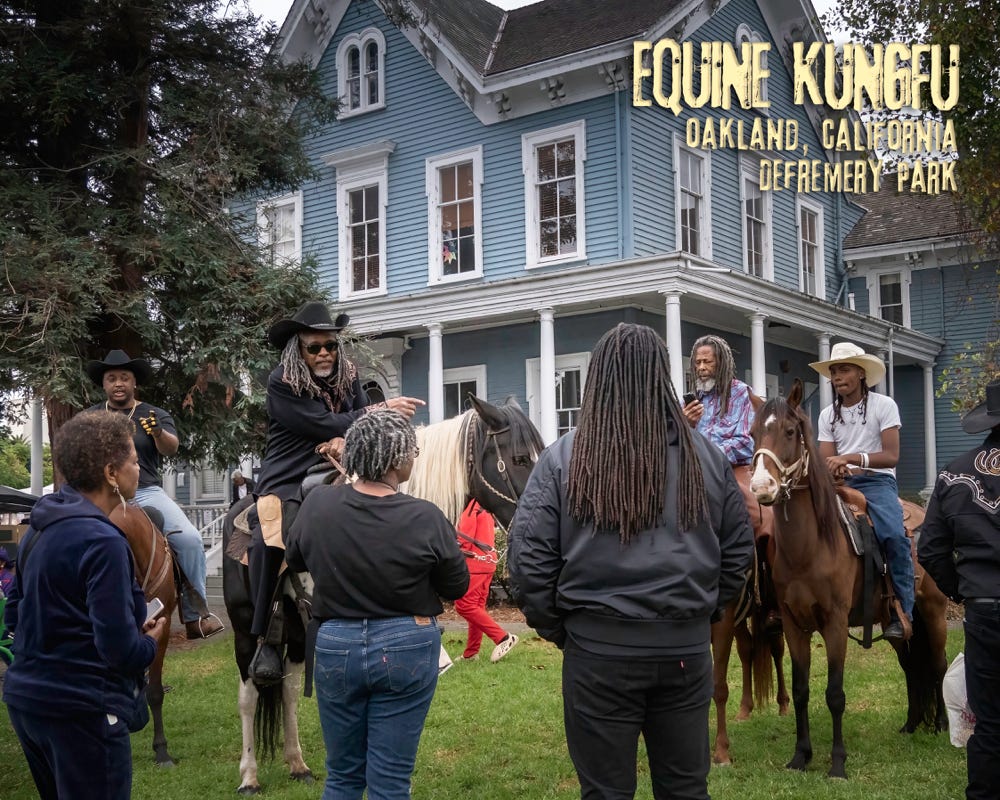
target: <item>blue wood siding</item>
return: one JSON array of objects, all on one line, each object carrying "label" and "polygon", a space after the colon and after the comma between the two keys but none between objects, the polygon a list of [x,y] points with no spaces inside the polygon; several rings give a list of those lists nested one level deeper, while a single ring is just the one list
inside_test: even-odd
[{"label": "blue wood siding", "polygon": [[375,3],[354,0],[317,67],[324,85],[331,94],[336,93],[336,49],[345,36],[375,25],[386,35],[386,109],[333,122],[308,143],[308,150],[323,177],[304,187],[303,250],[317,255],[322,284],[338,288],[338,250],[335,171],[323,165],[321,155],[387,138],[398,145],[388,160],[387,255],[389,294],[408,294],[428,288],[428,226],[424,159],[481,143],[484,157],[483,217],[483,250],[486,282],[525,275],[524,183],[521,160],[521,134],[583,119],[587,129],[587,156],[585,174],[587,253],[589,263],[609,262],[619,258],[619,211],[615,99],[613,94],[485,127],[397,29],[387,22]]},{"label": "blue wood siding", "polygon": [[925,461],[923,375],[922,367],[908,365],[894,368],[894,395],[900,414],[900,457],[896,468],[897,482],[901,493],[912,497],[925,487]]}]

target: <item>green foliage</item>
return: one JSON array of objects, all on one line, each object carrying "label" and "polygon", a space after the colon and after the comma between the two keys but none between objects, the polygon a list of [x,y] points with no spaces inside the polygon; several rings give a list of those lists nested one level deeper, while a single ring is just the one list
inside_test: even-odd
[{"label": "green foliage", "polygon": [[[962,797],[966,780],[965,751],[951,746],[946,734],[897,734],[905,716],[905,685],[892,648],[882,643],[867,651],[850,643],[845,676],[847,707],[844,719],[848,781],[828,780],[831,722],[825,703],[825,652],[818,636],[813,639],[810,712],[815,759],[805,773],[784,770],[795,743],[794,715],[778,716],[775,705],[755,710],[750,721],[737,722],[740,665],[734,653],[730,665],[729,732],[734,762],[731,767],[713,767],[708,780],[712,797],[751,800],[826,798],[841,800],[921,800]],[[482,655],[478,661],[457,664],[441,678],[422,736],[413,783],[413,800],[474,797],[478,800],[574,800],[580,791],[566,748],[562,717],[561,656],[557,649],[528,634],[507,658],[495,665]],[[152,764],[151,727],[133,736],[134,800],[179,800],[232,797],[239,781],[240,733],[232,640],[228,635],[182,651],[169,651],[164,679],[175,688],[165,699],[165,724],[171,753],[179,760],[176,768],[164,771]],[[13,735],[0,735],[0,763],[4,763],[4,800],[28,800],[36,795],[24,758]],[[260,765],[259,777],[267,797],[276,800],[315,800],[321,789],[291,781],[281,757]],[[324,748],[314,699],[299,698],[300,735],[304,758],[321,783],[324,777]],[[645,752],[640,742],[637,799],[652,797]],[[464,645],[464,630],[445,632],[444,645],[455,656]],[[949,632],[949,659],[962,649],[962,630]],[[0,730],[9,731],[5,707],[0,703]]]},{"label": "green foliage", "polygon": [[6,290],[0,303],[0,395],[34,389],[45,398],[51,422],[57,427],[70,413],[104,397],[84,376],[82,363],[117,347],[152,360],[157,375],[142,397],[173,412],[182,434],[181,457],[226,462],[262,448],[264,419],[261,397],[239,391],[246,375],[258,378],[277,359],[264,342],[268,324],[318,293],[313,268],[289,269],[274,265],[260,245],[253,204],[238,199],[272,195],[300,186],[315,174],[301,141],[335,114],[336,102],[323,95],[317,77],[307,64],[283,64],[272,49],[277,32],[252,15],[243,2],[211,0],[125,0],[113,4],[94,0],[0,0],[0,209],[0,253]]},{"label": "green foliage", "polygon": [[[0,435],[0,485],[5,485],[19,490],[30,486],[30,444],[23,439]],[[46,443],[43,447],[43,484],[52,483],[53,473],[50,447]]]}]

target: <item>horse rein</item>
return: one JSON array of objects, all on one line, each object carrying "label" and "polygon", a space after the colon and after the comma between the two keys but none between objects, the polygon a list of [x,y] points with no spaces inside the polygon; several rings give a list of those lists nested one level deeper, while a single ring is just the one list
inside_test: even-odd
[{"label": "horse rein", "polygon": [[802,455],[794,462],[786,466],[774,452],[766,448],[758,448],[754,453],[751,461],[754,471],[756,471],[759,457],[767,457],[772,460],[779,473],[779,498],[776,502],[784,503],[790,498],[792,490],[799,488],[801,481],[808,476],[809,462],[809,453],[800,434],[800,444],[802,448]]}]

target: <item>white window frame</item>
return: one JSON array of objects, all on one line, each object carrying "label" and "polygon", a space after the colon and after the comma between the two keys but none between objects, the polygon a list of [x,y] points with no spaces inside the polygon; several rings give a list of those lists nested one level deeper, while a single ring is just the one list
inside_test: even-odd
[{"label": "white window frame", "polygon": [[[485,400],[487,396],[487,372],[485,363],[454,368],[442,369],[442,386],[464,382],[474,381],[476,385],[476,396]],[[462,398],[459,398],[459,413],[461,413]]]},{"label": "white window frame", "polygon": [[896,267],[874,270],[868,273],[866,281],[869,294],[869,302],[870,316],[882,320],[882,307],[880,293],[880,278],[885,275],[899,275],[901,288],[902,326],[906,328],[911,328],[911,312],[910,297],[911,267],[900,265]]},{"label": "white window frame", "polygon": [[[585,119],[522,135],[522,169],[524,177],[525,203],[526,269],[586,260],[586,200],[584,174],[586,158],[586,130]],[[540,212],[536,187],[537,168],[536,148],[572,137],[574,139],[577,242],[576,252],[544,257],[540,255]]]},{"label": "white window frame", "polygon": [[[386,250],[387,246],[388,158],[395,148],[395,143],[390,140],[381,140],[372,143],[331,153],[322,157],[323,161],[336,169],[336,207],[338,231],[338,249],[339,299],[355,299],[380,296],[387,294]],[[353,291],[350,240],[349,192],[356,189],[377,184],[379,192],[379,286],[373,289]]]},{"label": "white window frame", "polygon": [[710,260],[712,256],[711,207],[711,164],[709,151],[692,149],[683,144],[683,138],[675,134],[673,138],[673,155],[675,194],[675,233],[676,250],[682,250],[683,244],[681,213],[681,154],[685,152],[699,159],[701,163],[700,173],[702,192],[698,215],[699,231],[698,242],[700,251],[697,256]]},{"label": "white window frame", "polygon": [[[210,467],[193,466],[190,490],[190,500],[192,504],[199,502],[215,502],[222,503],[227,501],[227,481],[229,481],[229,473],[225,470],[217,470]],[[215,492],[202,492],[202,477],[203,473],[215,473],[219,480],[219,490]]]},{"label": "white window frame", "polygon": [[[540,384],[540,358],[530,358],[525,361],[526,377],[526,400],[528,404],[529,417],[536,427],[541,427],[540,410],[540,399],[538,395]],[[589,367],[591,352],[579,352],[555,356],[555,371],[557,379],[561,380],[563,372],[579,369],[581,382],[581,401],[586,384]]]},{"label": "white window frame", "polygon": [[[765,395],[764,400],[772,399],[780,395],[780,384],[778,375],[769,373],[765,373]],[[753,392],[752,370],[746,369],[744,375],[744,381]]]},{"label": "white window frame", "polygon": [[816,273],[815,277],[816,283],[815,290],[811,295],[824,300],[826,296],[825,273],[825,247],[824,210],[822,204],[800,195],[796,199],[796,205],[795,209],[798,250],[799,277],[800,289],[803,293],[807,292],[806,283],[805,265],[803,255],[804,234],[802,224],[802,210],[815,214],[816,218]]},{"label": "white window frame", "polygon": [[[257,202],[256,211],[260,245],[269,250],[271,263],[280,266],[294,266],[301,262],[302,250],[303,198],[301,190],[284,195],[265,199]],[[280,259],[275,257],[274,250],[274,242],[268,213],[272,210],[289,205],[293,205],[294,225],[294,244],[293,255],[287,258]]]},{"label": "white window frame", "polygon": [[[425,164],[425,181],[428,204],[428,285],[450,283],[483,277],[482,187],[483,181],[483,149],[480,145],[427,158]],[[474,244],[475,270],[451,275],[444,274],[442,262],[443,238],[439,216],[440,190],[439,169],[471,161],[473,169],[473,191],[475,240]]]},{"label": "white window frame", "polygon": [[[336,55],[338,91],[338,95],[341,105],[338,115],[339,120],[385,108],[385,58],[386,44],[385,37],[379,29],[372,27],[357,33],[350,34],[343,39],[338,47]],[[379,99],[378,103],[369,103],[364,88],[365,50],[370,42],[375,42],[378,49],[378,77]],[[359,98],[359,108],[351,109],[347,83],[349,74],[348,51],[353,47],[358,47],[362,82]]]},{"label": "white window frame", "polygon": [[752,274],[749,261],[748,234],[746,207],[747,192],[746,187],[748,181],[756,186],[761,195],[764,231],[762,253],[763,260],[762,279],[774,282],[773,243],[773,221],[771,192],[760,191],[760,179],[759,160],[752,158],[741,158],[739,175],[740,179],[740,214],[742,239],[741,244],[744,273]]}]

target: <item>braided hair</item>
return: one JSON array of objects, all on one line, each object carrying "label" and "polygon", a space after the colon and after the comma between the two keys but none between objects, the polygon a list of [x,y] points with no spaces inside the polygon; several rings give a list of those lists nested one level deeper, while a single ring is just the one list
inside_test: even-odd
[{"label": "braided hair", "polygon": [[328,379],[321,379],[323,386],[318,382],[301,355],[299,338],[297,333],[289,337],[282,352],[280,363],[283,369],[283,381],[288,384],[295,395],[300,396],[307,393],[310,397],[317,398],[329,391],[332,393],[335,405],[339,405],[348,395],[353,381],[357,374],[355,365],[343,355],[341,335],[334,336],[338,344],[338,355],[334,374]]},{"label": "braided hair", "polygon": [[716,363],[715,389],[719,396],[720,402],[719,414],[723,416],[728,413],[732,385],[735,375],[735,363],[731,348],[723,338],[713,335],[706,335],[697,339],[692,347],[690,359],[690,368],[692,376],[697,376],[696,359],[697,350],[702,347],[711,347]]},{"label": "braided hair", "polygon": [[[870,391],[867,384],[866,376],[862,375],[860,382],[861,395],[860,408],[862,424],[866,424],[867,420],[867,407]],[[835,391],[833,405],[833,423],[847,424],[842,415],[843,400],[841,396]]]},{"label": "braided hair", "polygon": [[343,457],[344,466],[348,474],[355,474],[366,480],[379,481],[392,469],[397,469],[414,457],[417,444],[415,430],[408,420],[395,411],[384,408],[366,413],[353,423],[346,433]]},{"label": "braided hair", "polygon": [[683,530],[694,528],[707,512],[704,478],[692,436],[671,383],[668,353],[664,342],[649,326],[621,323],[602,337],[593,350],[570,461],[567,493],[572,517],[582,525],[592,521],[598,530],[618,531],[622,543],[628,543],[634,535],[657,525],[662,520],[667,482],[667,445],[671,422],[677,433],[679,450],[678,521]]}]

